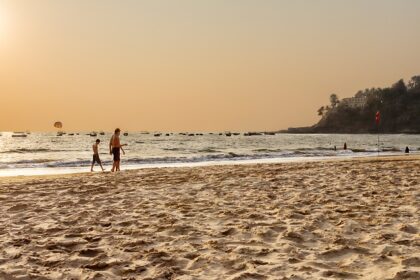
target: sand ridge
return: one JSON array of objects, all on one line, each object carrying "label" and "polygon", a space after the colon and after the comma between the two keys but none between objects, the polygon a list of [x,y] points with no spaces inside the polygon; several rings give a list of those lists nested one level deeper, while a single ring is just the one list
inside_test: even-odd
[{"label": "sand ridge", "polygon": [[119,174],[83,174],[60,176],[0,179],[0,279],[420,279],[420,160],[411,158],[373,159],[277,164],[150,169],[123,172]]}]

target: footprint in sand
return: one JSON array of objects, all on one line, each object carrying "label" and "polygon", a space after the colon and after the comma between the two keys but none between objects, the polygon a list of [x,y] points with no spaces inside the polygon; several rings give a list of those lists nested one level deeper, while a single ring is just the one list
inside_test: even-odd
[{"label": "footprint in sand", "polygon": [[413,258],[404,259],[402,262],[402,263],[404,266],[413,267],[420,267],[420,257],[411,257]]},{"label": "footprint in sand", "polygon": [[356,255],[360,255],[369,254],[368,250],[363,248],[357,248],[359,247],[353,248],[349,248],[348,246],[338,249],[334,249],[326,251],[318,255],[322,258],[329,260],[337,260],[335,261],[346,259],[352,257]]},{"label": "footprint in sand", "polygon": [[97,249],[93,249],[87,248],[89,249],[84,249],[80,251],[79,252],[79,256],[85,257],[92,258],[104,253],[102,250]]},{"label": "footprint in sand", "polygon": [[407,225],[405,224],[401,226],[400,230],[407,233],[412,234],[416,234],[418,232],[417,228],[411,225]]},{"label": "footprint in sand", "polygon": [[358,278],[358,275],[353,273],[339,271],[327,270],[329,271],[324,271],[322,274],[322,276],[327,277],[331,277],[341,279],[354,279]]},{"label": "footprint in sand", "polygon": [[414,271],[401,271],[397,273],[396,273],[395,277],[390,280],[416,280],[420,279],[420,272]]},{"label": "footprint in sand", "polygon": [[7,210],[7,211],[16,212],[21,211],[27,209],[29,205],[27,204],[16,204],[16,205],[11,207],[8,209]]}]

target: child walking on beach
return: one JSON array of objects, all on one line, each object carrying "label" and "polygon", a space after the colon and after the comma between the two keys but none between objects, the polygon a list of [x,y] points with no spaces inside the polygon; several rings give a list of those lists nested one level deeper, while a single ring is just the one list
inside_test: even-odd
[{"label": "child walking on beach", "polygon": [[100,140],[101,139],[97,139],[95,143],[92,147],[93,151],[93,158],[91,168],[91,172],[93,172],[93,169],[95,162],[99,164],[103,172],[104,170],[104,169],[101,162],[99,155],[99,151],[98,151]]}]

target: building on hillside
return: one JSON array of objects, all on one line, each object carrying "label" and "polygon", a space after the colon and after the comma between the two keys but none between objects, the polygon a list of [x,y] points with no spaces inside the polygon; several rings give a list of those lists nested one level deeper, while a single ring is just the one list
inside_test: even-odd
[{"label": "building on hillside", "polygon": [[367,103],[367,96],[361,96],[359,97],[345,98],[341,100],[341,105],[347,106],[353,108],[363,108]]}]

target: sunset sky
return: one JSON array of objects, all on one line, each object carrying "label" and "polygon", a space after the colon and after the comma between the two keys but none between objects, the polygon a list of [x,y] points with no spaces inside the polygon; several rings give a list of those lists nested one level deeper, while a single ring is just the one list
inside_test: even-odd
[{"label": "sunset sky", "polygon": [[117,126],[130,131],[226,131],[276,130],[294,126],[310,125],[318,120],[317,109],[326,104],[331,93],[337,93],[340,98],[351,96],[359,89],[387,86],[401,78],[407,80],[412,76],[420,73],[420,0],[293,0],[287,1],[253,0],[153,0],[147,1],[119,0],[41,0],[37,1],[15,0],[0,0],[0,131],[27,130],[53,130],[53,121],[63,121],[65,131],[80,130],[112,130]]}]

